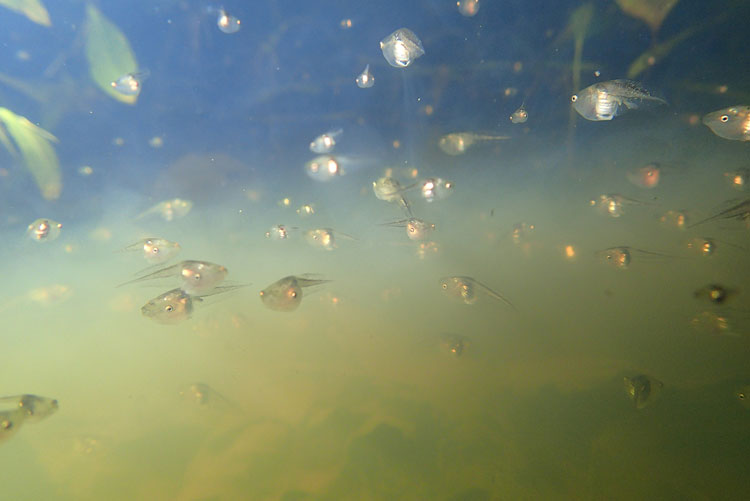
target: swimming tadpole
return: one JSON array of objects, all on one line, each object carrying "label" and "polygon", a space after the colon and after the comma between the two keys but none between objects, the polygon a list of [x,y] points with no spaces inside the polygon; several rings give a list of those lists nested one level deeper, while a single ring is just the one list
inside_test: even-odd
[{"label": "swimming tadpole", "polygon": [[702,123],[708,127],[714,134],[724,139],[740,141],[750,141],[750,106],[746,105],[736,105],[706,114],[702,119]]},{"label": "swimming tadpole", "polygon": [[330,282],[330,280],[323,279],[311,274],[305,274],[298,276],[287,276],[271,284],[259,292],[259,295],[264,305],[268,308],[276,311],[289,312],[297,309],[301,303],[303,296],[303,289],[324,284]]},{"label": "swimming tadpole", "polygon": [[392,66],[398,68],[404,68],[413,63],[413,61],[425,54],[421,41],[414,32],[406,28],[400,28],[381,40],[380,47],[387,62]]},{"label": "swimming tadpole", "polygon": [[59,237],[62,228],[62,224],[51,219],[40,218],[31,223],[27,228],[27,236],[33,240],[39,242],[46,242],[54,240]]},{"label": "swimming tadpole", "polygon": [[206,297],[231,292],[247,285],[234,285],[232,286],[218,286],[200,293],[189,294],[180,288],[170,290],[150,300],[140,308],[143,316],[161,324],[169,325],[173,325],[181,323],[187,320],[192,316],[196,304],[202,303]]},{"label": "swimming tadpole", "polygon": [[139,241],[125,247],[122,251],[133,252],[140,255],[151,264],[160,264],[170,260],[180,252],[181,248],[179,243],[161,238],[151,237]]},{"label": "swimming tadpole", "polygon": [[364,89],[373,87],[375,82],[375,78],[370,71],[370,66],[371,65],[367,64],[364,70],[356,77],[355,81],[358,87]]},{"label": "swimming tadpole", "polygon": [[478,143],[482,142],[504,140],[510,139],[509,136],[492,135],[469,132],[456,132],[443,135],[438,142],[439,148],[445,153],[452,156],[460,155],[464,153],[470,148]]},{"label": "swimming tadpole", "polygon": [[584,119],[592,121],[608,121],[629,110],[637,109],[647,104],[668,104],[664,99],[654,96],[638,82],[620,79],[597,83],[583,89],[571,97],[571,101],[574,108]]},{"label": "swimming tadpole", "polygon": [[463,276],[442,277],[439,281],[442,290],[450,297],[466,304],[474,304],[478,300],[480,296],[485,296],[504,303],[514,309],[516,308],[511,302],[499,293],[493,290],[487,286],[470,277]]},{"label": "swimming tadpole", "polygon": [[623,379],[625,390],[629,398],[633,401],[635,408],[639,410],[650,404],[657,399],[664,385],[662,382],[653,377],[642,374],[631,377],[625,376]]},{"label": "swimming tadpole", "polygon": [[160,269],[137,278],[118,285],[118,287],[134,283],[157,279],[177,278],[180,282],[180,288],[189,294],[200,294],[211,290],[221,283],[228,276],[228,271],[226,267],[205,261],[186,260],[170,266]]}]

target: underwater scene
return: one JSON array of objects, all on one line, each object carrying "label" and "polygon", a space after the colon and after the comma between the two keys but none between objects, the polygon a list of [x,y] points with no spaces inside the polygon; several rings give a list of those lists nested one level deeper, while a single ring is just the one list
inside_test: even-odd
[{"label": "underwater scene", "polygon": [[0,276],[0,473],[3,500],[330,500],[745,499],[750,468],[750,51],[750,3],[743,0],[470,0],[360,1],[0,0]]}]

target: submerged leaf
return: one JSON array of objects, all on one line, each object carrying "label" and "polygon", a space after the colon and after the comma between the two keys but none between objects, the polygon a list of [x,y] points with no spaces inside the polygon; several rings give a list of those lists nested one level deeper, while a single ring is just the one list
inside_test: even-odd
[{"label": "submerged leaf", "polygon": [[16,114],[5,108],[0,108],[0,122],[8,133],[2,132],[0,141],[7,147],[12,154],[17,155],[9,140],[8,135],[12,138],[19,150],[27,167],[34,177],[43,197],[48,200],[54,200],[59,197],[62,187],[61,177],[58,160],[51,142],[57,142],[57,138],[45,130],[35,125],[24,117]]},{"label": "submerged leaf", "polygon": [[672,8],[676,5],[679,0],[616,0],[616,2],[623,12],[633,17],[640,19],[646,23],[654,33],[658,31],[662,23]]},{"label": "submerged leaf", "polygon": [[0,0],[0,5],[24,15],[30,20],[38,24],[45,26],[51,26],[51,23],[48,12],[40,0]]},{"label": "submerged leaf", "polygon": [[698,28],[692,27],[683,31],[674,37],[667,41],[656,45],[647,50],[632,62],[628,70],[627,77],[629,79],[635,78],[648,68],[656,64],[669,55],[674,48],[683,41],[697,32]]},{"label": "submerged leaf", "polygon": [[111,84],[126,74],[138,72],[138,68],[136,60],[128,40],[122,32],[94,6],[87,5],[87,32],[86,53],[92,78],[99,88],[112,97],[127,104],[135,104],[138,95],[125,95],[117,91]]}]

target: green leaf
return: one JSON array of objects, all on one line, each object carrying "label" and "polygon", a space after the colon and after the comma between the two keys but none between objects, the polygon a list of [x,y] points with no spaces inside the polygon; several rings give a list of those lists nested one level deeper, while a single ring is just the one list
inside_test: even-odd
[{"label": "green leaf", "polygon": [[51,23],[48,12],[40,0],[0,0],[0,5],[24,15],[30,20],[38,24],[49,27]]},{"label": "green leaf", "polygon": [[61,175],[57,156],[51,143],[58,141],[56,137],[45,130],[33,124],[26,118],[16,114],[5,108],[0,108],[0,122],[8,132],[3,131],[0,135],[0,141],[10,150],[12,154],[17,155],[9,140],[8,135],[12,138],[20,151],[25,164],[34,177],[43,197],[48,200],[58,199],[62,188]]},{"label": "green leaf", "polygon": [[86,53],[92,79],[101,90],[121,102],[135,105],[138,95],[124,95],[112,88],[112,83],[127,73],[135,73],[139,70],[135,57],[128,40],[122,32],[94,6],[89,4],[87,8],[87,30]]}]

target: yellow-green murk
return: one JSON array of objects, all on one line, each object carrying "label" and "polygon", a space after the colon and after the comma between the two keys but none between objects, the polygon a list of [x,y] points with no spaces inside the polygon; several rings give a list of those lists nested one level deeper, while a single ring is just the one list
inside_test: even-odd
[{"label": "yellow-green murk", "polygon": [[0,141],[13,156],[21,155],[27,167],[33,175],[43,197],[48,200],[56,200],[60,195],[62,188],[62,182],[58,159],[54,149],[51,143],[58,141],[56,137],[45,130],[35,125],[25,117],[16,114],[5,108],[0,108]]},{"label": "yellow-green murk", "polygon": [[47,27],[51,26],[51,21],[48,12],[40,0],[0,0],[0,5],[26,16],[31,21]]},{"label": "yellow-green murk", "polygon": [[129,42],[126,36],[121,32],[117,26],[108,19],[93,5],[89,4],[87,8],[87,29],[86,54],[89,65],[91,78],[101,90],[118,101],[132,105],[136,103],[138,95],[125,95],[119,92],[112,86],[112,82],[116,81],[125,74],[138,72],[138,66]]}]

